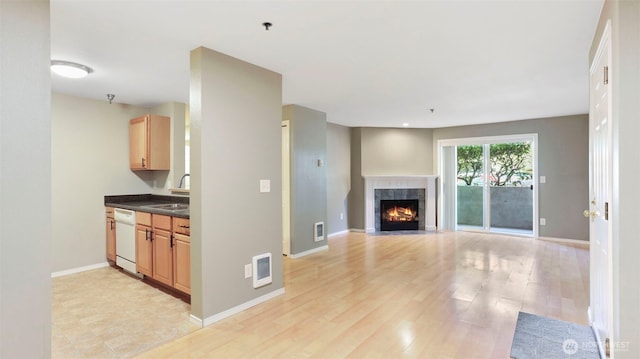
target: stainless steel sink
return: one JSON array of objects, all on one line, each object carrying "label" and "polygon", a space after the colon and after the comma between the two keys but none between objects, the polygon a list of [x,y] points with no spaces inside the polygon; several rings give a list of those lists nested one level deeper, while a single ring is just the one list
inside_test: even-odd
[{"label": "stainless steel sink", "polygon": [[189,204],[179,203],[164,203],[162,204],[150,205],[146,206],[146,207],[158,209],[175,211],[189,209]]}]

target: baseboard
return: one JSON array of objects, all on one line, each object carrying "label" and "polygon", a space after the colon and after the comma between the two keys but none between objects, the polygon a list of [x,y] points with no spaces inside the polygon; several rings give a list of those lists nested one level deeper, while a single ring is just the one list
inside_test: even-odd
[{"label": "baseboard", "polygon": [[192,323],[199,327],[203,327],[203,320],[191,314],[190,317],[190,319],[191,323]]},{"label": "baseboard", "polygon": [[326,250],[328,250],[328,245],[324,245],[326,246],[323,246],[311,249],[300,253],[295,254],[291,254],[290,253],[289,258],[294,259],[300,258],[311,254]]},{"label": "baseboard", "polygon": [[365,233],[367,232],[363,229],[351,228],[350,227],[349,232],[361,233]]},{"label": "baseboard", "polygon": [[570,239],[551,237],[540,237],[540,236],[536,238],[539,240],[554,242],[567,244],[571,244],[583,246],[587,248],[589,248],[590,244],[589,241]]},{"label": "baseboard", "polygon": [[349,233],[351,231],[349,230],[345,230],[337,232],[329,234],[328,234],[327,238],[331,238],[344,235]]},{"label": "baseboard", "polygon": [[227,310],[204,319],[204,321],[201,321],[197,318],[192,315],[191,321],[197,324],[196,321],[200,321],[203,327],[208,326],[243,311],[256,305],[260,304],[285,293],[285,289],[281,288],[249,301]]},{"label": "baseboard", "polygon": [[74,268],[66,270],[54,272],[51,275],[52,279],[53,278],[69,275],[87,271],[110,266],[108,262],[102,262],[104,263],[100,263],[82,267]]}]

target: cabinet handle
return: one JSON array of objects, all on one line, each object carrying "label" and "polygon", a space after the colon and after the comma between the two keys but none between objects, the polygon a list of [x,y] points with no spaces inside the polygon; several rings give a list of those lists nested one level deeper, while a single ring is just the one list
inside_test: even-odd
[{"label": "cabinet handle", "polygon": [[173,242],[174,238],[173,234],[171,234],[170,239],[170,248],[174,247],[173,246]]},{"label": "cabinet handle", "polygon": [[145,158],[143,158],[145,157],[141,158],[141,164],[144,169],[145,165]]},{"label": "cabinet handle", "polygon": [[149,233],[148,229],[145,228],[145,240],[149,240]]},{"label": "cabinet handle", "polygon": [[110,223],[110,230],[113,230],[114,224],[114,220],[111,220]]},{"label": "cabinet handle", "polygon": [[179,227],[188,229],[189,228],[191,227],[189,226],[183,225],[179,225]]},{"label": "cabinet handle", "polygon": [[154,239],[154,234],[153,230],[149,230],[150,237],[150,241],[153,241]]}]

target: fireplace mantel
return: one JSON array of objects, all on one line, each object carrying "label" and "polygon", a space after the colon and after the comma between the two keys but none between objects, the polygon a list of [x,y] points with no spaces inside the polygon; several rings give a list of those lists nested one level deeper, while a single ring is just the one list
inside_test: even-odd
[{"label": "fireplace mantel", "polygon": [[375,232],[375,220],[374,216],[375,208],[375,203],[374,194],[376,189],[391,189],[414,188],[420,188],[425,189],[425,201],[426,215],[425,230],[436,231],[436,181],[439,176],[433,175],[426,175],[424,176],[363,176],[365,180],[365,232],[370,233]]}]

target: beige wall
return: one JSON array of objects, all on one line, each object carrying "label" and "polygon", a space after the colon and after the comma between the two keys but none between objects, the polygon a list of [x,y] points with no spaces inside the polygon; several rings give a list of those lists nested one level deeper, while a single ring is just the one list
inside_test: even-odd
[{"label": "beige wall", "polygon": [[128,124],[130,119],[155,110],[118,103],[109,104],[107,100],[101,101],[81,98],[62,94],[52,93],[51,110],[52,173],[51,184],[52,188],[53,222],[52,273],[106,262],[104,218],[104,195],[152,193],[167,194],[164,190],[168,177],[168,171],[144,171],[134,172],[129,169],[129,134]]},{"label": "beige wall", "polygon": [[[197,48],[191,52],[190,118],[191,124],[191,216],[192,290],[191,303],[192,315],[203,320],[207,324],[236,307],[260,297],[281,291],[283,287],[282,252],[282,222],[281,207],[282,201],[281,158],[282,84],[281,75],[206,48]],[[251,262],[252,257],[266,252],[272,253],[273,283],[257,289],[252,288],[252,279],[244,279],[244,266]],[[270,179],[272,191],[261,194],[259,184],[260,179]]]},{"label": "beige wall", "polygon": [[50,111],[50,54],[49,1],[0,1],[0,123],[0,358],[49,358],[51,354],[51,228],[51,142]]},{"label": "beige wall", "polygon": [[433,175],[433,160],[432,129],[368,128],[362,128],[361,150],[362,154],[362,175]]},{"label": "beige wall", "polygon": [[178,187],[179,181],[181,177],[185,172],[185,126],[187,107],[184,103],[170,102],[153,108],[149,111],[154,114],[167,116],[171,118],[171,129],[170,133],[171,149],[171,169],[167,174],[166,181],[157,184],[154,193],[171,195],[170,189]]}]

